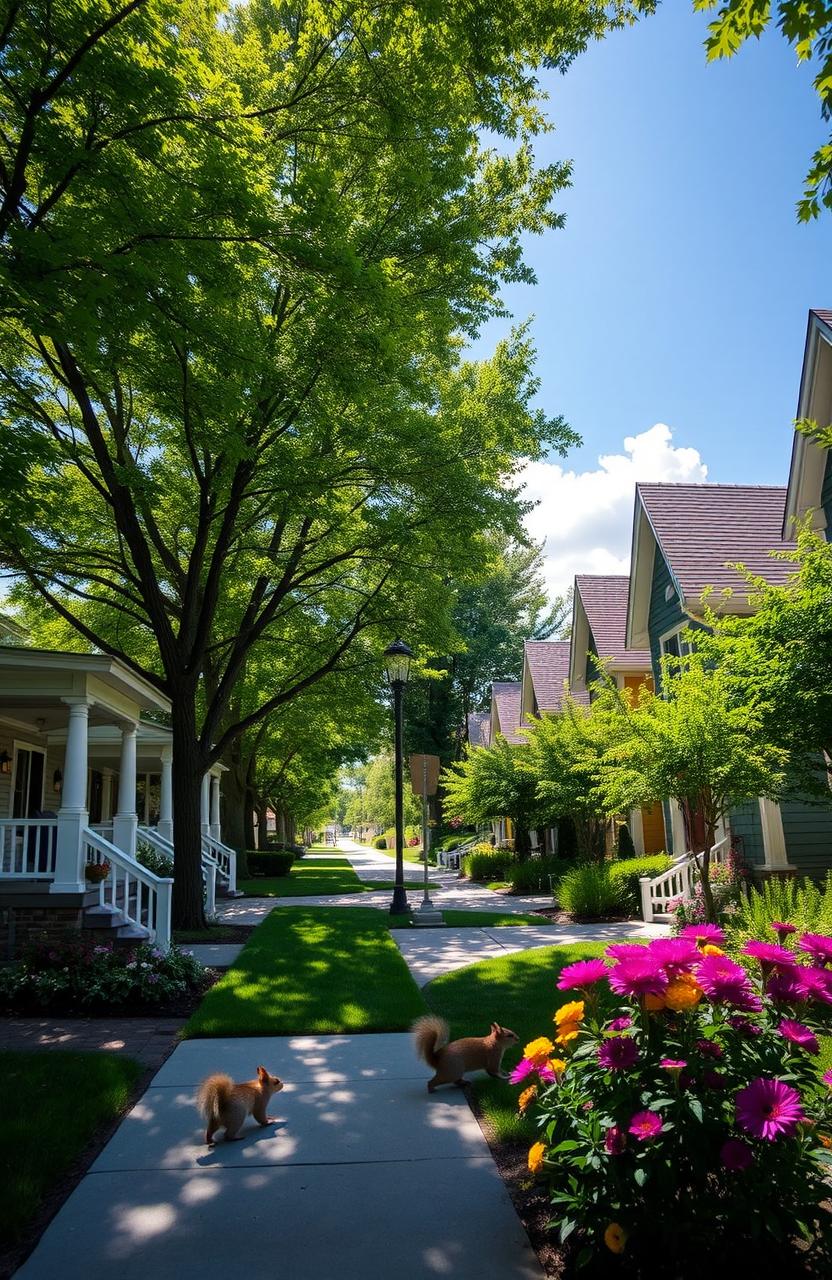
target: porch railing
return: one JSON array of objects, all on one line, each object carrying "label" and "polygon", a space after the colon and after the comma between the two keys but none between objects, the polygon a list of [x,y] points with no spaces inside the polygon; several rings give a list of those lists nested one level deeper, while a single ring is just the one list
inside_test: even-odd
[{"label": "porch railing", "polygon": [[57,819],[0,819],[0,877],[12,879],[34,879],[51,880],[55,878],[57,843]]},{"label": "porch railing", "polygon": [[146,929],[150,940],[165,951],[170,946],[173,879],[157,876],[92,829],[86,828],[82,833],[82,852],[85,862],[109,863],[110,871],[106,879],[99,884],[99,905],[113,913],[121,913],[126,922]]},{"label": "porch railing", "polygon": [[226,882],[229,893],[233,894],[236,890],[236,852],[216,838],[206,833],[202,833],[202,847],[203,863],[207,860],[214,863],[218,873]]},{"label": "porch railing", "polygon": [[[647,922],[666,917],[669,913],[671,903],[677,898],[688,898],[693,896],[704,853],[693,854],[688,851],[665,872],[653,878],[640,877],[641,902],[643,919]],[[730,849],[730,839],[726,836],[710,849],[711,866],[727,862]]]},{"label": "porch railing", "polygon": [[[213,915],[216,908],[216,884],[218,875],[226,882],[229,893],[236,892],[236,852],[210,836],[203,834],[201,840],[203,877],[206,893],[205,911],[209,915]],[[160,835],[155,828],[142,826],[138,828],[137,839],[148,843],[158,852],[170,859],[174,859],[174,847],[172,843]]]}]

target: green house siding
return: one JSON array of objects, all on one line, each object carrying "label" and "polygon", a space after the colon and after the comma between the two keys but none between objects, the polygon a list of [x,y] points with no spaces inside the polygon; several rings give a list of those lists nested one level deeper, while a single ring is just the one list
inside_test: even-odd
[{"label": "green house siding", "polygon": [[826,518],[827,526],[826,533],[827,541],[832,541],[832,451],[827,451],[825,465],[824,478],[821,493],[821,504]]},{"label": "green house siding", "polygon": [[832,866],[832,811],[799,798],[783,800],[781,810],[787,855],[790,863],[796,867],[799,874],[821,880]]},{"label": "green house siding", "polygon": [[585,672],[585,680],[586,688],[590,690],[590,700],[592,701],[596,695],[592,694],[591,687],[592,683],[596,681],[600,674],[600,668],[598,664],[598,652],[593,640],[590,637],[590,646],[588,651]]},{"label": "green house siding", "polygon": [[657,545],[655,554],[648,623],[649,642],[654,675],[657,690],[660,682],[660,664],[661,652],[660,637],[687,621],[674,586],[673,594],[669,600],[665,598],[668,587],[674,585],[669,569],[660,549]]},{"label": "green house siding", "polygon": [[762,865],[765,861],[760,810],[759,803],[755,800],[732,808],[729,817],[731,835],[742,837],[742,851],[747,862],[754,866]]}]

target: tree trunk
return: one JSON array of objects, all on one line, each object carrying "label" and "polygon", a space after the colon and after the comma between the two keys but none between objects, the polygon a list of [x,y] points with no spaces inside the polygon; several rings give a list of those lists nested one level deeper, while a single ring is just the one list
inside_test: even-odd
[{"label": "tree trunk", "polygon": [[531,849],[531,845],[529,829],[520,823],[515,818],[514,825],[514,843],[515,853],[519,861],[523,861],[529,857]]},{"label": "tree trunk", "polygon": [[260,801],[256,806],[258,838],[259,846],[262,849],[267,847],[268,840],[267,805],[264,801]]},{"label": "tree trunk", "polygon": [[173,928],[193,930],[205,928],[201,850],[201,796],[202,778],[206,768],[199,750],[196,730],[195,689],[190,686],[172,692],[172,737],[173,763],[172,780],[175,860],[172,917]]},{"label": "tree trunk", "polygon": [[247,787],[245,792],[244,811],[244,838],[247,849],[265,849],[264,834],[258,830],[255,834],[254,816],[255,812],[255,798],[251,789]]},{"label": "tree trunk", "polygon": [[245,828],[246,793],[240,759],[240,743],[233,743],[224,760],[228,767],[228,771],[223,778],[224,813],[223,818],[223,840],[237,852],[237,879],[247,879],[249,872],[246,856],[246,849],[254,846],[247,844]]}]

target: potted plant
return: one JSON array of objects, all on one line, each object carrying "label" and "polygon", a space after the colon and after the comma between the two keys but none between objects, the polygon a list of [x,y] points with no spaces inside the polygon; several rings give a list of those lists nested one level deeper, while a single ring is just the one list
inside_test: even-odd
[{"label": "potted plant", "polygon": [[110,865],[109,861],[105,859],[100,862],[87,862],[85,866],[85,878],[88,883],[93,884],[99,884],[106,880],[110,872]]}]

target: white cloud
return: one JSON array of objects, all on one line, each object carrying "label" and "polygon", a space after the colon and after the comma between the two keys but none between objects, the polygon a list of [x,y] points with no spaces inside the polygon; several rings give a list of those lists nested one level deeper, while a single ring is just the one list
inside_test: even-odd
[{"label": "white cloud", "polygon": [[539,503],[526,518],[527,529],[536,542],[544,542],[546,582],[553,595],[563,593],[571,584],[575,573],[615,574],[629,571],[635,481],[700,482],[707,479],[707,468],[696,449],[673,446],[671,428],[659,422],[646,431],[624,439],[624,453],[599,456],[599,469],[577,473],[552,462],[531,462],[524,471],[525,496]]}]

